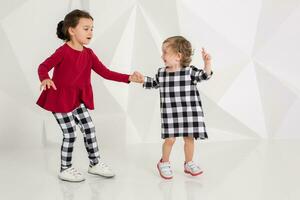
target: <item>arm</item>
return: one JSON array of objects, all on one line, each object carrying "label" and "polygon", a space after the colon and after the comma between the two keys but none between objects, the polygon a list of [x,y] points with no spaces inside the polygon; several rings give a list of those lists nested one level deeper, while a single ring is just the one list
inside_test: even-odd
[{"label": "arm", "polygon": [[49,74],[48,73],[52,68],[56,66],[62,61],[63,57],[63,52],[61,48],[59,48],[49,57],[42,63],[39,65],[38,70],[38,75],[41,82],[40,89],[40,90],[44,89],[42,90],[50,89],[50,87],[53,87],[54,90],[56,90],[56,87],[54,83],[50,78]]},{"label": "arm", "polygon": [[212,75],[211,67],[212,63],[212,59],[210,54],[206,52],[206,51],[203,47],[202,50],[202,56],[204,63],[204,70],[207,75]]},{"label": "arm", "polygon": [[91,49],[92,59],[92,69],[99,75],[106,79],[119,82],[130,83],[130,77],[128,74],[124,74],[116,72],[110,70],[104,65],[102,63],[98,58],[93,52]]},{"label": "arm", "polygon": [[154,88],[156,89],[160,87],[158,76],[158,73],[157,75],[156,73],[155,78],[153,78],[146,76],[143,77],[143,87],[146,89],[150,89]]},{"label": "arm", "polygon": [[203,47],[202,49],[202,57],[204,61],[204,69],[199,69],[193,66],[191,66],[191,77],[192,81],[197,83],[198,82],[203,81],[201,80],[206,80],[210,79],[213,73],[213,71],[211,69],[211,58],[210,54],[207,53]]},{"label": "arm", "polygon": [[202,70],[204,69],[199,69],[194,66],[191,66],[191,78],[194,83],[201,82],[199,81],[206,80],[210,79],[213,73],[211,70],[209,75],[208,73],[207,75],[206,71]]},{"label": "arm", "polygon": [[63,52],[61,48],[59,48],[49,57],[42,63],[39,65],[38,70],[38,75],[41,82],[46,79],[50,79],[50,77],[48,73],[52,68],[56,66],[62,61],[63,57]]}]

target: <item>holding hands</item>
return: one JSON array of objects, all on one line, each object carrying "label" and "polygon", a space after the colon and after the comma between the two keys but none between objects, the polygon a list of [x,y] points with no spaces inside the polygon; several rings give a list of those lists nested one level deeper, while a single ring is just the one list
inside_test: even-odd
[{"label": "holding hands", "polygon": [[[52,88],[51,87],[55,90],[57,90],[57,89],[54,83],[51,79],[46,79],[42,81],[40,86],[40,90],[44,90]],[[131,75],[129,77],[129,81],[131,82],[140,83],[144,83],[144,76],[140,73],[136,71]]]},{"label": "holding hands", "polygon": [[144,83],[144,76],[140,73],[136,71],[131,75],[130,74],[129,81],[131,82],[140,83]]}]

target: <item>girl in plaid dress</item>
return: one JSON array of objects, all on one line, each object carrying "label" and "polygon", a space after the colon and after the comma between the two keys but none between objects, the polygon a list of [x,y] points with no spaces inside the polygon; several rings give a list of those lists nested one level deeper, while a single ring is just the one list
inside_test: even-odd
[{"label": "girl in plaid dress", "polygon": [[[66,181],[77,182],[84,180],[83,174],[72,166],[72,157],[73,147],[76,137],[76,125],[78,125],[84,137],[84,142],[90,162],[88,172],[92,174],[108,177],[114,177],[113,171],[104,163],[100,157],[95,131],[95,127],[87,109],[94,109],[93,94],[91,83],[91,72],[92,70],[106,79],[126,83],[138,81],[136,74],[130,75],[118,73],[110,70],[104,66],[91,49],[84,46],[88,44],[92,38],[93,34],[93,19],[88,12],[78,10],[74,10],[65,16],[64,20],[60,22],[57,27],[57,36],[66,43],[61,46],[48,58],[39,66],[38,71],[39,77],[43,91],[38,99],[37,104],[43,108],[53,113],[63,133],[63,139],[61,149],[61,169],[59,174],[59,178]],[[52,79],[49,77],[48,72],[54,67]]]},{"label": "girl in plaid dress", "polygon": [[212,76],[211,65],[211,56],[202,48],[202,55],[204,62],[204,70],[195,67],[190,65],[192,53],[192,48],[190,42],[181,36],[175,36],[167,39],[163,42],[162,49],[162,58],[165,64],[165,68],[159,68],[154,78],[143,76],[140,73],[139,76],[143,83],[143,87],[147,89],[155,88],[159,88],[160,92],[161,118],[162,138],[164,141],[162,148],[162,159],[158,162],[157,167],[161,176],[166,179],[171,179],[173,176],[169,159],[170,154],[176,137],[183,137],[184,141],[184,151],[185,155],[184,172],[195,176],[199,175],[203,172],[198,165],[193,161],[194,147],[194,139],[206,139],[207,135],[204,121],[203,120],[203,112],[199,93],[196,86],[197,83],[203,80],[207,80]]}]

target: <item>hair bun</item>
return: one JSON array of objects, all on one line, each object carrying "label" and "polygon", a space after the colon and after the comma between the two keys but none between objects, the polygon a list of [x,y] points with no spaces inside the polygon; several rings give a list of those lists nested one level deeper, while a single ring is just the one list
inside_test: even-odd
[{"label": "hair bun", "polygon": [[66,37],[63,30],[64,21],[63,20],[61,21],[57,24],[57,29],[56,34],[59,39],[66,40]]}]

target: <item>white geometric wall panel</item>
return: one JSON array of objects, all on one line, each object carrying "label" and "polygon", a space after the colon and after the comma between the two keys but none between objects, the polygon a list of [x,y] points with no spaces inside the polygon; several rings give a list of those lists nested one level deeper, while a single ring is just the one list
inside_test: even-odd
[{"label": "white geometric wall panel", "polygon": [[[40,145],[46,142],[60,142],[60,131],[51,113],[41,110],[35,103],[40,93],[37,66],[62,43],[55,35],[57,23],[62,19],[66,13],[76,8],[88,10],[94,18],[94,38],[89,46],[110,69],[125,73],[131,73],[136,70],[146,75],[153,76],[158,67],[164,66],[161,60],[161,43],[167,36],[182,35],[190,40],[195,50],[192,64],[202,68],[201,47],[205,47],[212,55],[214,75],[211,80],[199,84],[210,140],[263,139],[287,139],[300,138],[297,132],[300,109],[300,59],[300,26],[300,0],[229,0],[225,1],[213,0],[209,1],[201,0],[79,0],[13,0],[0,0],[0,58],[1,62],[0,75],[0,121],[0,146],[12,142],[18,145]],[[117,145],[160,141],[160,115],[158,90],[146,90],[136,84],[128,85],[105,80],[93,73],[93,84],[96,110],[91,112],[100,140],[104,143],[113,141]]]}]

